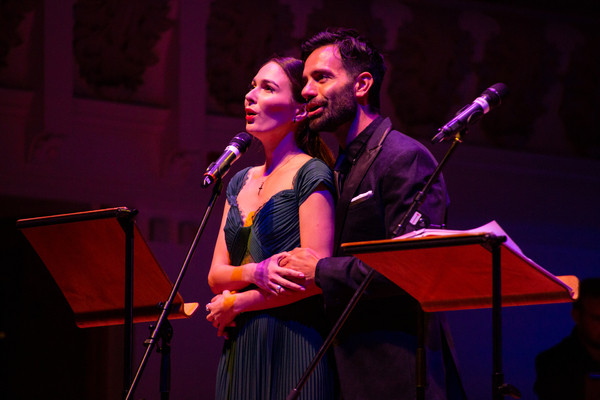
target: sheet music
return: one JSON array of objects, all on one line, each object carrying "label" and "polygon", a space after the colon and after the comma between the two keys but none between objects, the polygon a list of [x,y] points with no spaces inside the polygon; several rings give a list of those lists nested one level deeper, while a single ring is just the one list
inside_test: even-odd
[{"label": "sheet music", "polygon": [[568,288],[571,294],[574,293],[573,289],[549,272],[540,266],[531,259],[524,255],[522,251],[503,229],[500,226],[495,220],[494,220],[484,225],[470,230],[427,229],[422,229],[407,233],[398,237],[392,239],[394,240],[398,240],[414,238],[420,238],[440,236],[447,236],[465,234],[492,233],[497,236],[505,236],[507,239],[503,245],[519,256],[524,260],[555,281]]},{"label": "sheet music", "polygon": [[445,236],[461,234],[484,233],[492,233],[498,236],[506,236],[507,240],[505,245],[515,252],[523,256],[524,256],[523,252],[495,220],[479,227],[469,230],[459,230],[437,229],[422,229],[407,233],[393,239],[399,239],[418,238],[436,236]]}]

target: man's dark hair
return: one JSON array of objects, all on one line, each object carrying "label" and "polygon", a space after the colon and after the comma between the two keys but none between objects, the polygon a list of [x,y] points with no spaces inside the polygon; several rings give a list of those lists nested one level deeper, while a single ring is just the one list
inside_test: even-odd
[{"label": "man's dark hair", "polygon": [[582,301],[586,299],[593,298],[597,299],[600,298],[600,278],[587,278],[580,281],[579,290],[579,295],[577,300],[573,303],[573,307],[581,310],[583,306]]},{"label": "man's dark hair", "polygon": [[369,105],[379,111],[380,105],[380,93],[386,69],[383,57],[377,49],[366,38],[356,31],[352,29],[340,28],[328,28],[327,30],[319,33],[304,42],[301,47],[302,51],[301,58],[304,63],[312,52],[321,47],[331,45],[336,45],[339,49],[343,65],[350,76],[354,78],[363,72],[369,72],[373,77],[373,86],[369,89],[368,99]]}]

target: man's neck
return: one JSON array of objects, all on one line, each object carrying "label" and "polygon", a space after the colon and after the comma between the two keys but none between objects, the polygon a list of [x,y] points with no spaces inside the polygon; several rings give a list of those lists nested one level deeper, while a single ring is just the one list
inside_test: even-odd
[{"label": "man's neck", "polygon": [[357,115],[355,119],[339,127],[337,131],[333,133],[342,149],[344,149],[368,126],[379,116],[379,113],[374,111],[369,106],[361,106],[359,105],[357,109]]}]

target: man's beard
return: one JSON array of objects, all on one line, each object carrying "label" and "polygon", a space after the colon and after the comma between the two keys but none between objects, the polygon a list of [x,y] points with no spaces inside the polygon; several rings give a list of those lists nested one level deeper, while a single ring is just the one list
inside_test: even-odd
[{"label": "man's beard", "polygon": [[353,82],[350,82],[333,96],[331,96],[321,116],[309,121],[309,128],[315,132],[334,132],[342,125],[353,120],[356,116],[357,106],[354,96],[353,89]]}]

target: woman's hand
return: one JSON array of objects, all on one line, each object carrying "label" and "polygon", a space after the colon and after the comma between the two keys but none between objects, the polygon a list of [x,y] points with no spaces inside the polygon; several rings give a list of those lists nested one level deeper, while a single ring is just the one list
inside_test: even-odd
[{"label": "woman's hand", "polygon": [[241,312],[236,309],[235,304],[237,294],[231,292],[226,290],[222,293],[212,298],[210,303],[206,305],[206,311],[210,313],[205,317],[208,321],[212,322],[214,327],[218,329],[218,336],[224,336],[227,340],[228,338],[227,332],[225,332],[225,328],[235,326],[234,318]]},{"label": "woman's hand", "polygon": [[289,268],[280,267],[279,262],[285,257],[291,254],[284,252],[273,256],[263,261],[256,264],[254,270],[249,278],[250,281],[267,292],[275,295],[287,293],[285,289],[297,291],[305,291],[304,287],[288,279],[295,278],[300,280],[304,280],[304,274]]}]

